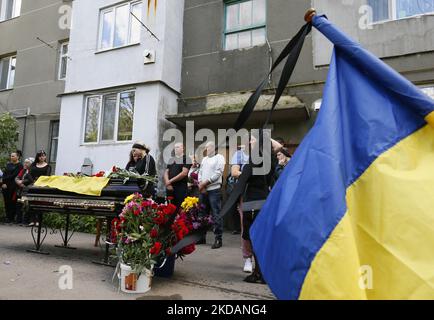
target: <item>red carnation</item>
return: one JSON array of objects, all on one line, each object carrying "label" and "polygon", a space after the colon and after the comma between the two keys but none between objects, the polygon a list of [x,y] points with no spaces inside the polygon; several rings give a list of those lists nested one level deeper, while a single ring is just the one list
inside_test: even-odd
[{"label": "red carnation", "polygon": [[152,248],[150,249],[150,253],[154,255],[159,254],[161,250],[162,246],[163,245],[159,242],[156,242]]},{"label": "red carnation", "polygon": [[176,206],[170,203],[162,209],[163,211],[166,215],[170,215],[174,213],[175,213],[175,212],[177,208]]},{"label": "red carnation", "polygon": [[116,166],[113,166],[112,168],[112,172],[117,172],[118,170]]},{"label": "red carnation", "polygon": [[166,255],[169,256],[172,254],[170,247],[169,249],[168,247],[165,251]]},{"label": "red carnation", "polygon": [[150,232],[150,237],[153,238],[157,238],[158,236],[158,231],[156,229],[152,229]]},{"label": "red carnation", "polygon": [[195,251],[195,245],[194,243],[185,247],[181,250],[181,253],[186,255],[190,254]]},{"label": "red carnation", "polygon": [[164,215],[164,213],[160,212],[158,212],[156,217],[153,219],[154,222],[159,225],[163,224],[167,221]]}]

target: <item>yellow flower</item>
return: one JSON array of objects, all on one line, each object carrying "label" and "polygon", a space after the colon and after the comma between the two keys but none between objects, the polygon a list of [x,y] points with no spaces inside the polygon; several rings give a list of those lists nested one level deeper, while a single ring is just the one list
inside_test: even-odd
[{"label": "yellow flower", "polygon": [[129,195],[129,196],[125,198],[124,204],[126,204],[132,200],[135,196],[136,195],[133,194]]},{"label": "yellow flower", "polygon": [[188,212],[191,209],[198,204],[199,200],[199,198],[195,197],[186,197],[181,205],[181,207],[184,211]]}]

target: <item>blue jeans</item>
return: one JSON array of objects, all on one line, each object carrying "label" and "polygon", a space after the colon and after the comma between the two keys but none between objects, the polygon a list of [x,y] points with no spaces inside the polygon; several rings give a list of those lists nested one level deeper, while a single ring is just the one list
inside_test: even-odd
[{"label": "blue jeans", "polygon": [[205,194],[201,193],[200,196],[200,200],[206,207],[207,212],[211,211],[214,223],[214,234],[216,240],[222,240],[223,228],[223,221],[220,216],[222,197],[221,192],[221,188],[209,191]]}]

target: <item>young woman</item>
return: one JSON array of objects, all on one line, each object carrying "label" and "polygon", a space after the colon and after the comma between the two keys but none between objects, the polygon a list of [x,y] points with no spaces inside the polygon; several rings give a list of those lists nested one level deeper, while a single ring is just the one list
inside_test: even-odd
[{"label": "young woman", "polygon": [[190,168],[188,175],[188,195],[192,197],[199,197],[200,194],[198,186],[199,185],[198,178],[198,174],[200,169],[200,165],[197,161],[195,156],[194,155],[190,155],[190,160],[191,158],[192,165]]},{"label": "young woman", "polygon": [[15,218],[16,210],[17,198],[16,191],[17,187],[15,181],[15,179],[23,167],[19,160],[20,160],[18,152],[13,152],[10,156],[10,162],[7,164],[2,177],[1,189],[3,193],[6,215],[6,223],[13,223]]},{"label": "young woman", "polygon": [[50,176],[51,174],[51,167],[47,162],[47,157],[45,151],[41,150],[36,154],[34,163],[32,165],[30,169],[30,174],[33,180],[35,183],[37,179],[42,176]]},{"label": "young woman", "polygon": [[[50,176],[51,174],[51,167],[47,162],[47,157],[45,151],[41,150],[36,154],[35,159],[30,169],[29,176],[29,184],[33,183],[37,181],[39,177],[44,176]],[[29,218],[30,222],[29,226],[37,225],[35,214],[31,212],[29,212]]]},{"label": "young woman", "polygon": [[[242,220],[243,230],[242,238],[247,241],[251,242],[250,237],[250,228],[259,212],[261,206],[261,202],[264,202],[268,195],[274,182],[274,175],[277,159],[275,155],[278,152],[282,150],[282,145],[271,138],[271,153],[269,150],[269,155],[271,159],[271,170],[267,173],[259,174],[255,174],[253,169],[262,167],[262,163],[258,164],[254,164],[250,158],[249,161],[249,165],[246,165],[243,169],[243,175],[244,173],[244,168],[248,167],[253,173],[249,176],[242,199],[243,221]],[[244,281],[251,283],[265,283],[262,277],[259,264],[254,252],[253,253],[255,262],[252,274],[246,277]],[[256,150],[259,146],[257,138],[251,135],[250,145],[252,150]],[[264,159],[266,155],[266,152],[262,152]],[[257,154],[255,151],[250,154]]]},{"label": "young woman", "polygon": [[291,156],[288,149],[284,148],[282,148],[277,154],[276,156],[278,161],[278,165],[276,166],[275,173],[275,180],[277,181],[284,169],[289,162],[291,158]]}]

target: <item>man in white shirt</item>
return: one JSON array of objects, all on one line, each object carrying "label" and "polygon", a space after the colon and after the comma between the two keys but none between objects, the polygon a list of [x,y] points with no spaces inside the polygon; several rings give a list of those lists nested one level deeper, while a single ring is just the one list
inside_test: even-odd
[{"label": "man in white shirt", "polygon": [[[225,164],[225,160],[223,156],[215,153],[215,144],[209,141],[206,145],[207,156],[202,161],[198,175],[200,196],[201,203],[206,204],[207,210],[211,210],[214,222],[214,229],[215,241],[211,249],[216,249],[222,247],[223,220],[220,216],[222,196],[221,191],[223,173]],[[200,243],[205,243],[205,239],[203,239]]]}]

